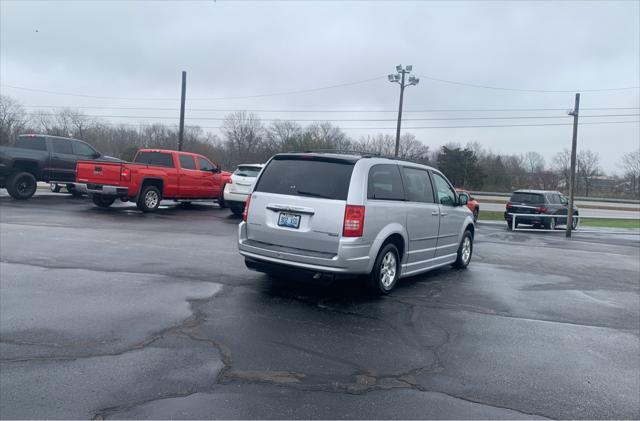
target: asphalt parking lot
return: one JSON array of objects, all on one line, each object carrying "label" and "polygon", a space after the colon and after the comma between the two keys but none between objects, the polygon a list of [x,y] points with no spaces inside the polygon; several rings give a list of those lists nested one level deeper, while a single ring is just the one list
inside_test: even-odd
[{"label": "asphalt parking lot", "polygon": [[640,418],[640,243],[637,235],[576,234],[573,239],[542,232],[508,232],[503,225],[478,224],[473,261],[467,271],[445,269],[402,281],[388,297],[371,297],[356,280],[327,286],[273,280],[245,268],[236,246],[238,220],[216,205],[164,206],[155,214],[140,214],[131,203],[99,210],[89,201],[63,195],[39,194],[28,202],[15,202],[3,194],[0,198],[0,418],[222,418],[226,419],[279,418],[367,419],[372,418]]}]

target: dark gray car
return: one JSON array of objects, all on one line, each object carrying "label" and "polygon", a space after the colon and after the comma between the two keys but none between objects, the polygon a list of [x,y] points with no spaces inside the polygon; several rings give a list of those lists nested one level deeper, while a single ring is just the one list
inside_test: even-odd
[{"label": "dark gray car", "polygon": [[[509,228],[515,228],[520,224],[524,224],[531,225],[548,229],[555,229],[557,225],[566,225],[568,212],[568,199],[558,191],[530,190],[518,190],[513,192],[506,206],[504,216]],[[579,224],[579,210],[574,205],[572,227],[575,231]],[[544,215],[558,215],[558,217],[549,217]],[[518,215],[513,222],[513,214]]]}]

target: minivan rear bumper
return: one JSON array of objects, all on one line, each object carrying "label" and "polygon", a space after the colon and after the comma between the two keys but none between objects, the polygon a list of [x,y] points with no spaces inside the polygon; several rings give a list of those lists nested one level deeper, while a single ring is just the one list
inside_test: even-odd
[{"label": "minivan rear bumper", "polygon": [[338,274],[365,274],[370,272],[370,262],[371,258],[368,254],[371,249],[370,245],[360,244],[345,244],[341,240],[337,254],[323,253],[273,245],[247,239],[246,221],[239,224],[239,251],[241,255],[256,261],[274,264],[323,273]]}]

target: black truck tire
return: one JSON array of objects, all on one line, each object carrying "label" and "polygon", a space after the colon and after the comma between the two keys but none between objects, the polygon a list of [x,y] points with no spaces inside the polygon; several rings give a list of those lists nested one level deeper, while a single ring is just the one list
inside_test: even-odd
[{"label": "black truck tire", "polygon": [[7,181],[6,186],[8,192],[11,197],[17,200],[27,200],[35,194],[37,187],[37,181],[33,174],[26,172],[16,172],[11,174]]},{"label": "black truck tire", "polygon": [[94,204],[99,207],[103,208],[107,208],[111,206],[114,202],[116,198],[112,196],[105,196],[97,194],[93,194],[91,197]]},{"label": "black truck tire", "polygon": [[74,184],[66,184],[66,188],[69,193],[74,197],[82,197],[83,195],[83,193],[81,191],[77,190]]}]

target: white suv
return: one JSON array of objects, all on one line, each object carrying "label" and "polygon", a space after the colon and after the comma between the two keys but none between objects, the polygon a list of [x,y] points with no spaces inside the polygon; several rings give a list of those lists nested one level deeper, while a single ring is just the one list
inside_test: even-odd
[{"label": "white suv", "polygon": [[264,164],[240,164],[230,177],[230,181],[226,184],[223,193],[225,202],[233,213],[237,215],[242,215],[247,197],[247,196],[254,184],[258,175],[264,166]]},{"label": "white suv", "polygon": [[374,290],[380,293],[389,293],[399,278],[414,275],[449,264],[462,269],[468,265],[472,256],[475,227],[472,213],[465,205],[468,199],[467,193],[457,193],[442,173],[430,167],[405,161],[374,156],[330,153],[289,153],[275,155],[266,165],[248,199],[242,222],[239,227],[239,248],[248,268],[272,274],[290,274],[296,271],[308,274],[315,279],[340,275],[367,275]]}]

